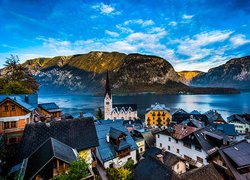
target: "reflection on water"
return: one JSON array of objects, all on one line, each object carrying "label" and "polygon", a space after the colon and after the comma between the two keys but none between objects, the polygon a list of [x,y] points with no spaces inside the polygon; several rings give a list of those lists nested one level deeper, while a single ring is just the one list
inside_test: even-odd
[{"label": "reflection on water", "polygon": [[[113,103],[136,103],[138,106],[138,113],[141,118],[143,118],[145,113],[145,109],[155,102],[163,103],[170,108],[181,108],[189,112],[193,110],[197,110],[203,113],[211,109],[215,109],[221,113],[224,118],[234,113],[249,113],[250,103],[250,92],[245,92],[245,93],[230,95],[158,95],[150,94],[144,95],[122,96],[113,96]],[[73,115],[74,116],[78,116],[79,112],[90,112],[92,113],[99,107],[103,108],[103,97],[92,96],[80,95],[39,95],[39,103],[50,102],[56,102],[64,111]]]}]

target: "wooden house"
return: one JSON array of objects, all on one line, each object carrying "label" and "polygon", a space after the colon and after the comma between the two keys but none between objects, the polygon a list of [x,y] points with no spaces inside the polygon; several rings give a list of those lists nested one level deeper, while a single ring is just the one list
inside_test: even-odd
[{"label": "wooden house", "polygon": [[35,109],[37,106],[37,97],[36,93],[31,95],[20,95],[4,96],[0,96],[0,134],[4,134],[6,141],[7,144],[11,144],[19,142],[26,124],[33,122],[33,113]]},{"label": "wooden house", "polygon": [[41,104],[38,104],[38,109],[40,112],[46,119],[45,121],[51,121],[49,120],[54,119],[59,120],[61,117],[61,113],[62,111],[56,103],[45,103]]}]

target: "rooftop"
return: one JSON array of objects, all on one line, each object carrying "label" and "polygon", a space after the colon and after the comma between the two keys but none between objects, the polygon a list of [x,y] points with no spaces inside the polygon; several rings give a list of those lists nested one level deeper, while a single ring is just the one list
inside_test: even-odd
[{"label": "rooftop", "polygon": [[50,103],[48,103],[38,104],[38,106],[47,111],[51,112],[62,111],[56,103],[52,102]]},{"label": "rooftop", "polygon": [[165,106],[165,104],[154,103],[156,104],[152,105],[151,106],[151,107],[146,109],[147,113],[149,111],[153,111],[151,110],[156,111],[162,110],[169,111],[171,110]]},{"label": "rooftop", "polygon": [[24,179],[31,179],[44,167],[54,158],[60,159],[60,160],[65,162],[65,163],[69,164],[72,162],[77,160],[77,154],[75,150],[67,145],[53,138],[50,138],[46,141],[28,157],[25,161],[26,161],[25,166],[23,170]]},{"label": "rooftop", "polygon": [[[108,120],[98,120],[96,123],[96,128],[99,144],[99,145],[97,148],[101,158],[103,162],[109,161],[110,160],[116,157],[116,151],[118,147],[116,147],[109,142],[107,142],[106,136],[111,130],[112,134],[114,132],[122,133],[126,135],[126,143],[120,143],[120,146],[124,148],[124,146],[130,145],[130,149],[132,150],[136,150],[137,148],[137,146],[135,142],[128,131],[127,130],[123,125],[123,121],[121,120],[114,120],[116,121]],[[114,136],[117,137],[117,133],[114,133]]]},{"label": "rooftop", "polygon": [[92,118],[87,118],[85,119],[77,119],[65,121],[64,120],[60,121],[54,121],[50,123],[42,123],[44,122],[37,123],[27,124],[24,131],[22,139],[20,143],[20,153],[18,153],[20,160],[26,158],[36,149],[50,137],[54,138],[71,147],[78,150],[78,151],[95,147],[99,145],[96,131],[94,123]]}]

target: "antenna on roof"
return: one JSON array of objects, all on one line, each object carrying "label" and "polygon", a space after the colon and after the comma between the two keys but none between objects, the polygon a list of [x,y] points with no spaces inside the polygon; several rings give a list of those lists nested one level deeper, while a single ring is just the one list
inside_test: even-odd
[{"label": "antenna on roof", "polygon": [[236,147],[233,148],[238,151],[239,149]]}]

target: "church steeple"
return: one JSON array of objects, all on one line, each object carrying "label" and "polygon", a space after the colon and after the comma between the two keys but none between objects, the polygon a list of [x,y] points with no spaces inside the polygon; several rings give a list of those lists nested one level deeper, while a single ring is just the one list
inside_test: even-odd
[{"label": "church steeple", "polygon": [[105,89],[106,87],[104,96],[106,96],[108,94],[111,99],[111,90],[109,80],[109,74],[107,70],[106,77],[106,85]]},{"label": "church steeple", "polygon": [[104,118],[107,119],[112,119],[112,114],[111,116],[112,110],[112,98],[110,85],[109,80],[109,75],[107,70],[106,80],[106,84],[104,98]]}]

